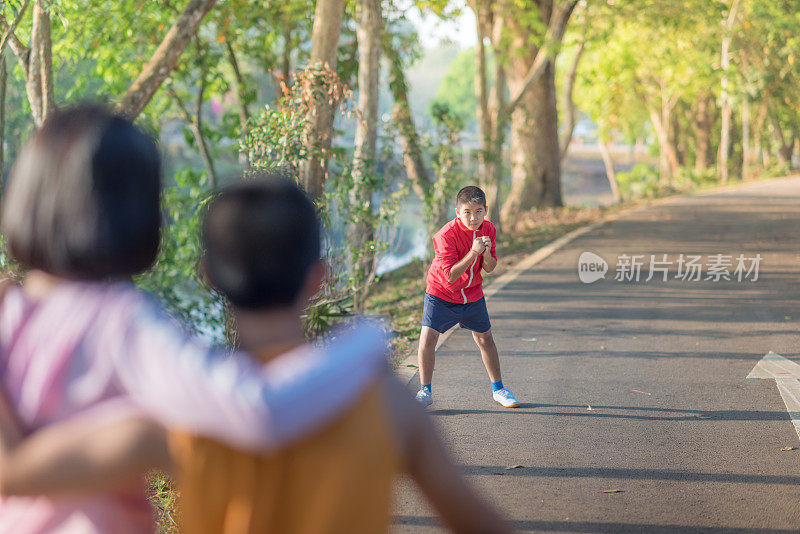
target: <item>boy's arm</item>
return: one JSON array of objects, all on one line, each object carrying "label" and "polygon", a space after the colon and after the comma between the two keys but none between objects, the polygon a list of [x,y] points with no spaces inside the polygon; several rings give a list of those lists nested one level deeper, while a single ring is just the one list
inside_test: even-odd
[{"label": "boy's arm", "polygon": [[483,254],[483,268],[487,273],[492,272],[495,268],[497,264],[497,259],[491,255],[489,246],[487,247]]},{"label": "boy's arm", "polygon": [[511,530],[494,509],[480,498],[469,486],[447,454],[436,429],[425,412],[396,379],[390,378],[385,382],[390,411],[399,435],[407,472],[412,476],[426,497],[436,510],[448,528],[454,532],[463,533],[510,533]]},{"label": "boy's arm", "polygon": [[486,246],[486,247],[483,253],[483,269],[488,273],[493,271],[497,265],[496,244],[496,231],[493,226],[490,231],[490,235],[482,237]]},{"label": "boy's arm", "polygon": [[480,238],[476,238],[473,242],[472,247],[464,257],[454,264],[450,271],[447,279],[449,283],[454,283],[469,267],[485,250],[486,246]]},{"label": "boy's arm", "polygon": [[138,417],[135,411],[113,408],[104,416],[97,410],[41,429],[24,438],[19,424],[4,397],[0,394],[0,458],[0,495],[37,495],[60,496],[101,492],[119,488],[124,483],[139,479],[145,471],[153,468],[168,469],[171,465],[163,429],[151,421]]}]

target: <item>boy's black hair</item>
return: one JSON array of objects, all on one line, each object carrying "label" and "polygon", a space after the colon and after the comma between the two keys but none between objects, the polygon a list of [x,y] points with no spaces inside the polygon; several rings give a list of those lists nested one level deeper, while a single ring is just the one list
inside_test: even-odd
[{"label": "boy's black hair", "polygon": [[101,106],[83,105],[52,113],[21,152],[12,170],[3,200],[2,229],[11,256],[25,267],[72,279],[99,280],[128,277],[150,267],[156,257],[160,240],[161,218],[159,202],[161,183],[161,161],[155,142],[129,120],[115,115]]},{"label": "boy's black hair", "polygon": [[236,307],[262,310],[290,305],[297,299],[311,267],[320,257],[320,224],[315,207],[305,192],[291,181],[277,174],[272,173],[225,188],[208,206],[203,222],[202,233],[206,266],[213,283]]},{"label": "boy's black hair", "polygon": [[466,186],[459,191],[456,198],[456,205],[459,206],[470,203],[476,203],[481,204],[486,208],[486,197],[484,192],[477,186]]}]

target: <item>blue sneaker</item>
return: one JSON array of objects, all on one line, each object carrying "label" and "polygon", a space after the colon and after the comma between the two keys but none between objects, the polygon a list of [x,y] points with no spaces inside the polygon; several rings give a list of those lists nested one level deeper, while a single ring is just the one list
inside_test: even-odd
[{"label": "blue sneaker", "polygon": [[493,392],[493,400],[499,403],[503,406],[507,408],[517,408],[520,406],[519,402],[508,388],[505,387]]},{"label": "blue sneaker", "polygon": [[422,390],[419,390],[416,395],[416,399],[423,407],[427,407],[431,405],[433,401],[432,397],[432,393],[427,392]]}]

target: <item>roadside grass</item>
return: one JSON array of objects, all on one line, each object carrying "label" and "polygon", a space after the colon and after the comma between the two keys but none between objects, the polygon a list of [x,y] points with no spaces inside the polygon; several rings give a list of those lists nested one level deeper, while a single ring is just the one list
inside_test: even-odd
[{"label": "roadside grass", "polygon": [[157,527],[156,532],[159,534],[176,534],[179,532],[178,525],[178,494],[174,487],[174,482],[170,476],[158,471],[152,471],[146,475],[147,494],[154,511],[154,515]]}]

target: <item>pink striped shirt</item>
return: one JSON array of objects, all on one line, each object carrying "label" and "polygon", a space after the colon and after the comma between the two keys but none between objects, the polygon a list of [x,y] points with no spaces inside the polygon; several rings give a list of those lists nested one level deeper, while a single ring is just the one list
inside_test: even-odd
[{"label": "pink striped shirt", "polygon": [[[262,366],[244,355],[232,355],[213,350],[190,337],[149,297],[125,283],[112,284],[68,282],[57,287],[44,299],[34,302],[19,288],[10,288],[0,305],[0,381],[28,432],[60,420],[115,404],[133,406],[167,427],[190,431],[223,440],[234,446],[254,450],[272,449],[306,434],[347,406],[385,367],[386,336],[378,326],[358,325],[340,334],[332,344],[321,350],[305,345]],[[117,494],[77,499],[60,499],[11,497],[0,499],[0,533],[117,533],[150,532],[153,528],[152,513],[140,486]]]}]

